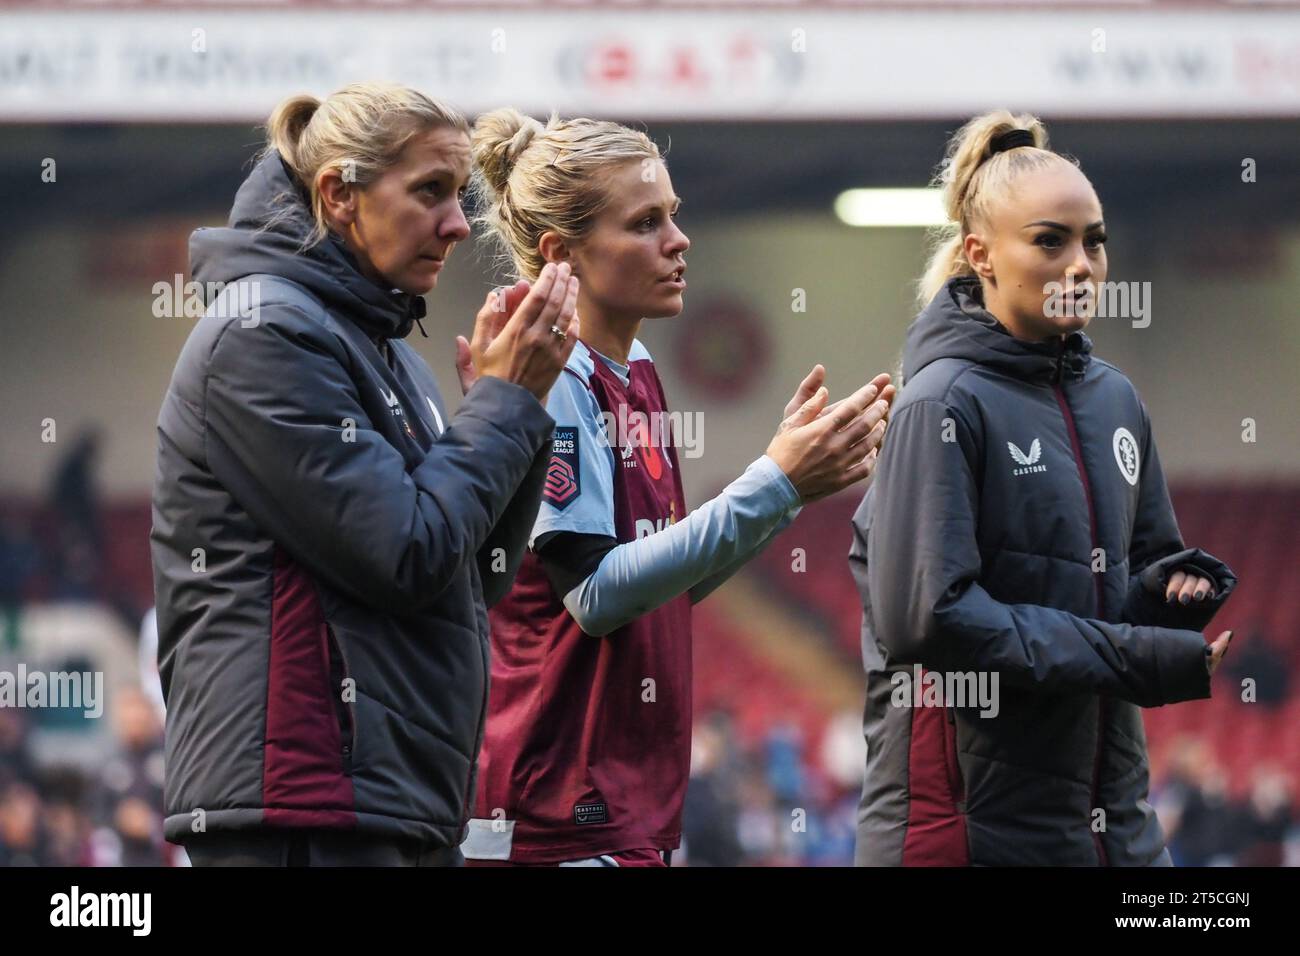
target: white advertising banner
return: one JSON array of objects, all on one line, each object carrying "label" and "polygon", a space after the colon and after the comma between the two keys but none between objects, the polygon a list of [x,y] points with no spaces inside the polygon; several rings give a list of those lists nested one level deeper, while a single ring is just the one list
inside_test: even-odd
[{"label": "white advertising banner", "polygon": [[358,79],[390,79],[417,87],[473,113],[508,103],[533,112],[585,113],[626,119],[851,119],[949,117],[1001,105],[1055,117],[1292,117],[1300,115],[1300,18],[1294,8],[1195,8],[1179,11],[1114,7],[888,9],[817,7],[688,10],[662,7],[457,8],[413,7],[343,9],[331,4],[245,8],[197,4],[193,9],[77,6],[56,11],[22,8],[0,11],[0,121],[257,121],[286,94],[304,91],[323,94]]}]

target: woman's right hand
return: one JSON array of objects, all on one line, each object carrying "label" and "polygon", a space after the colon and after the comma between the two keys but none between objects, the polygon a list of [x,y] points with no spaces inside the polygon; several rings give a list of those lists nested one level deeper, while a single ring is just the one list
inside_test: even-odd
[{"label": "woman's right hand", "polygon": [[[491,291],[478,314],[469,348],[473,369],[479,376],[488,375],[501,378],[526,388],[544,403],[551,387],[561,373],[581,333],[576,309],[579,282],[565,262],[544,267],[535,284],[518,283],[512,288]],[[562,337],[552,331],[553,326],[566,334]]]},{"label": "woman's right hand", "polygon": [[1218,667],[1224,656],[1234,633],[1230,630],[1222,633],[1215,641],[1210,644],[1211,652],[1208,662],[1209,673],[1212,675]]},{"label": "woman's right hand", "polygon": [[827,409],[828,391],[822,386],[782,423],[766,452],[783,470],[805,503],[830,495],[868,476],[874,464],[874,452],[883,437],[886,418],[895,390],[883,373],[848,398]]}]

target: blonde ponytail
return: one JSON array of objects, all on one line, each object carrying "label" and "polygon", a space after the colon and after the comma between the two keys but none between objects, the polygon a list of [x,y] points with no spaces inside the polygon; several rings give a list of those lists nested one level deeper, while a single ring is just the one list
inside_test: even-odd
[{"label": "blonde ponytail", "polygon": [[298,146],[304,130],[320,105],[320,100],[308,94],[299,94],[286,99],[275,108],[267,123],[267,136],[268,146],[278,151],[291,168],[298,169]]},{"label": "blonde ponytail", "polygon": [[[948,222],[934,230],[931,241],[932,251],[925,270],[917,283],[918,303],[923,309],[951,278],[974,273],[964,254],[964,240],[974,224],[984,224],[994,203],[1003,197],[1009,184],[1022,173],[1060,162],[1078,163],[1049,149],[1046,126],[1036,117],[1029,114],[1015,115],[1006,110],[994,110],[971,119],[951,138],[932,185],[940,188]],[[1027,130],[1033,143],[993,152],[993,140],[1014,130]]]}]

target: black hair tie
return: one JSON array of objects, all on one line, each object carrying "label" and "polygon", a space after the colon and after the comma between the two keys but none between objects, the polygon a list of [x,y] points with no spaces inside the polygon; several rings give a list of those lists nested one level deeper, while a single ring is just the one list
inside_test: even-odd
[{"label": "black hair tie", "polygon": [[1014,129],[995,136],[990,143],[990,155],[992,155],[1022,146],[1035,146],[1034,137],[1031,131],[1023,129]]}]

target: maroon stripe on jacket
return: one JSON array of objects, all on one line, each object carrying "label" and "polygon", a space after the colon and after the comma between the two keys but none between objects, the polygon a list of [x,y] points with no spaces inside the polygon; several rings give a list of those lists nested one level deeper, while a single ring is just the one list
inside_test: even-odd
[{"label": "maroon stripe on jacket", "polygon": [[909,811],[901,863],[906,866],[967,866],[970,862],[964,814],[957,808],[961,785],[956,760],[955,729],[949,725],[946,707],[913,706],[911,710],[911,731],[908,766]]},{"label": "maroon stripe on jacket", "polygon": [[282,549],[275,548],[271,621],[270,665],[264,747],[263,801],[265,825],[348,828],[356,825],[352,780],[343,771],[341,732],[333,701],[341,689],[330,686],[328,632],[313,581]]}]

